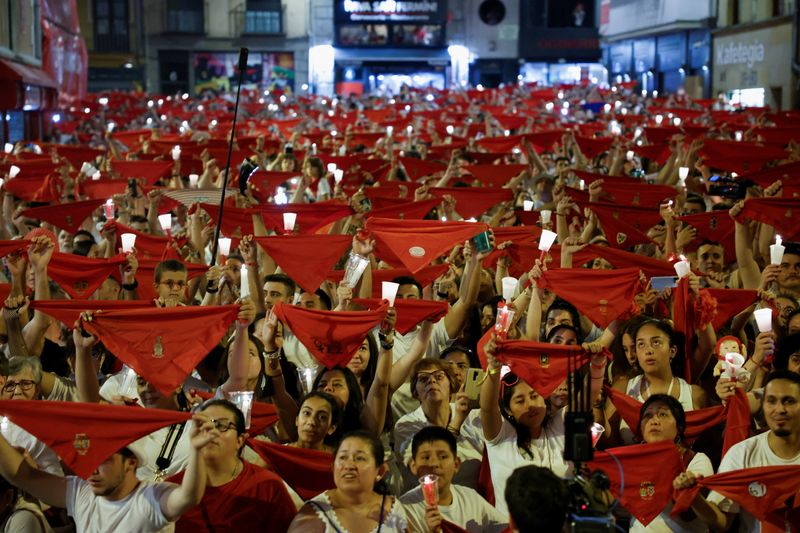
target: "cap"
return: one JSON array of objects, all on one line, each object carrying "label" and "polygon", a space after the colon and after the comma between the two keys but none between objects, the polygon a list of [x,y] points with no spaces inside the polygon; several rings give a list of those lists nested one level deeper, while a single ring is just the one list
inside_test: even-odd
[{"label": "cap", "polygon": [[352,236],[348,235],[311,234],[313,235],[297,235],[258,237],[254,239],[283,270],[290,278],[306,291],[312,292],[319,288],[328,272],[333,268],[349,247],[352,241]]}]

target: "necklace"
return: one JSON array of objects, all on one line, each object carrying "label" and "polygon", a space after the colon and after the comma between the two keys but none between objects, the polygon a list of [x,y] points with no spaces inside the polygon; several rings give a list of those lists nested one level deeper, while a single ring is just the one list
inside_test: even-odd
[{"label": "necklace", "polygon": [[[644,382],[644,387],[647,397],[643,395],[642,396],[645,400],[651,396],[649,386],[649,382],[643,374],[642,379],[643,384]],[[674,376],[670,381],[670,383],[666,393],[666,395],[671,396],[671,394],[675,380]]]}]

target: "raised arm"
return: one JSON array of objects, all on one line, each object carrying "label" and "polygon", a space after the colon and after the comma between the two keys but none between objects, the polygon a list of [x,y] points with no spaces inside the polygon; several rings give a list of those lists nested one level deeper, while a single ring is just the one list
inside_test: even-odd
[{"label": "raised arm", "polygon": [[170,491],[165,491],[161,497],[159,502],[163,515],[170,521],[175,521],[182,515],[200,502],[204,494],[207,481],[207,476],[205,462],[200,456],[200,450],[220,435],[213,422],[201,413],[197,413],[193,418],[190,431],[190,451],[187,466],[181,484]]},{"label": "raised arm", "polygon": [[12,447],[4,437],[0,434],[0,474],[12,484],[52,507],[66,508],[66,478],[54,475],[32,467],[17,450]]},{"label": "raised arm", "polygon": [[[758,288],[760,281],[760,269],[754,258],[751,241],[748,229],[745,225],[736,221],[735,226],[735,244],[736,256],[740,278],[744,289],[754,289]],[[744,207],[744,201],[739,201],[729,211],[731,217],[735,219]]]},{"label": "raised arm", "polygon": [[390,308],[380,330],[378,348],[379,352],[374,379],[366,396],[365,405],[361,414],[362,425],[376,436],[380,435],[383,431],[391,390],[390,386],[393,356],[392,351],[394,340],[394,327],[397,316],[394,308]]},{"label": "raised arm", "polygon": [[75,368],[75,377],[79,399],[81,402],[94,403],[100,403],[102,399],[100,393],[100,385],[97,377],[97,373],[91,355],[91,349],[98,340],[93,336],[84,337],[80,321],[75,322],[73,332],[73,339],[76,351]]},{"label": "raised arm", "polygon": [[422,359],[427,351],[430,341],[434,324],[430,321],[425,320],[422,324],[419,332],[411,347],[406,354],[396,361],[391,367],[390,382],[390,389],[392,392],[398,389],[403,383],[407,381],[416,362]]},{"label": "raised arm", "polygon": [[481,387],[481,391],[479,400],[480,406],[480,416],[484,437],[487,441],[492,440],[499,434],[502,426],[502,417],[499,404],[501,375],[500,377],[501,364],[495,359],[494,354],[496,349],[494,333],[484,348],[487,360],[487,376]]},{"label": "raised arm", "polygon": [[[250,361],[248,328],[255,318],[255,305],[250,298],[240,299],[240,307],[235,327],[235,336],[227,360],[227,366],[229,377],[221,387],[226,394],[236,391],[245,390],[247,383]],[[262,357],[258,353],[256,357]]]}]

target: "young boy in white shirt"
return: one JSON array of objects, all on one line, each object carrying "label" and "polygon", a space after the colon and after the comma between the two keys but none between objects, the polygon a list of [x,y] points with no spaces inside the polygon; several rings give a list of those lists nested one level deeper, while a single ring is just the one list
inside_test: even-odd
[{"label": "young boy in white shirt", "polygon": [[457,442],[455,436],[446,429],[438,426],[429,426],[422,429],[414,435],[412,442],[412,457],[409,467],[413,474],[420,477],[430,474],[437,476],[438,496],[438,506],[427,506],[421,487],[418,486],[400,497],[411,530],[423,532],[438,531],[443,519],[459,526],[471,533],[476,532],[500,532],[506,528],[508,522],[499,512],[473,489],[463,486],[450,484],[460,465],[460,460],[457,455]]}]

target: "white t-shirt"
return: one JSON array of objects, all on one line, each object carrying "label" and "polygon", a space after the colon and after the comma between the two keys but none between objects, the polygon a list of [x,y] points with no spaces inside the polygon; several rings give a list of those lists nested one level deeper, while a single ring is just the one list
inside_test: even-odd
[{"label": "white t-shirt", "polygon": [[61,466],[59,458],[51,448],[27,431],[9,420],[0,424],[0,432],[7,441],[14,447],[20,447],[26,450],[36,462],[41,470],[59,476],[63,477],[64,473]]},{"label": "white t-shirt", "polygon": [[[684,411],[690,411],[694,410],[692,391],[691,385],[682,378],[677,378],[679,386],[679,396],[677,399],[684,409]],[[643,383],[643,375],[640,374],[627,381],[626,388],[626,394],[640,402],[644,402],[643,389],[645,385]],[[625,420],[620,420],[620,436],[625,444],[631,444],[635,442],[635,433],[629,426]],[[671,395],[672,383],[667,394]]]},{"label": "white t-shirt", "polygon": [[[768,437],[771,432],[768,431],[742,441],[731,447],[722,459],[717,473],[721,473],[748,468],[756,468],[768,466],[777,466],[800,465],[800,454],[790,459],[784,459],[776,455],[769,446]],[[711,502],[716,503],[723,512],[732,513],[739,513],[740,521],[740,532],[761,533],[761,522],[745,510],[740,508],[737,503],[719,493],[712,491],[706,499]]]},{"label": "white t-shirt", "polygon": [[508,509],[504,498],[506,482],[516,468],[528,465],[533,465],[550,468],[558,477],[570,477],[573,465],[564,459],[564,408],[551,415],[539,438],[532,440],[530,448],[534,458],[523,454],[517,443],[517,433],[514,427],[503,417],[500,431],[496,437],[490,441],[486,441],[486,450],[490,465],[492,483],[494,490],[497,510],[504,516],[508,516]]},{"label": "white t-shirt", "polygon": [[39,506],[31,502],[27,501],[22,497],[18,497],[16,504],[4,521],[0,526],[2,533],[53,533],[52,529],[46,520]]},{"label": "white t-shirt", "polygon": [[159,502],[161,496],[173,485],[141,482],[133,492],[122,500],[114,501],[95,495],[86,481],[74,476],[67,476],[66,505],[67,513],[75,520],[76,530],[85,533],[120,533],[169,532],[174,531],[174,525],[167,520],[162,511]]},{"label": "white t-shirt", "polygon": [[[631,533],[651,532],[656,533],[705,533],[709,531],[708,526],[698,518],[696,518],[690,522],[686,522],[677,517],[670,516],[674,503],[671,499],[666,508],[645,527],[633,517],[632,519],[629,531]],[[708,457],[702,453],[697,453],[690,462],[686,470],[698,475],[706,477],[714,474],[712,465]]]},{"label": "white t-shirt", "polygon": [[[137,477],[143,481],[156,481],[158,470],[156,463],[172,426],[166,426],[134,442],[146,457],[146,462],[137,469]],[[191,420],[185,424],[169,466],[165,471],[165,478],[184,470],[188,464],[190,449],[190,442]],[[175,432],[171,438],[175,439]],[[176,426],[176,432],[180,426]],[[169,455],[167,450],[165,457]]]},{"label": "white t-shirt", "polygon": [[50,395],[45,399],[49,401],[80,401],[78,396],[77,385],[74,381],[59,376],[55,376],[53,387]]},{"label": "white t-shirt", "polygon": [[[453,480],[454,483],[472,488],[477,488],[482,456],[484,447],[483,434],[479,410],[472,410],[468,415],[461,428],[457,441],[457,451],[462,463]],[[402,493],[410,490],[419,480],[411,474],[407,466],[412,457],[411,452],[413,437],[419,430],[431,425],[426,418],[421,406],[398,420],[394,428],[394,444],[397,463],[402,463],[401,471],[404,478]],[[455,404],[450,403],[451,417],[455,415]]]},{"label": "white t-shirt", "polygon": [[[109,376],[100,388],[99,392],[101,397],[105,400],[110,402],[115,397],[120,395],[120,387],[122,386],[126,376],[126,371],[122,371]],[[139,396],[137,388],[135,386],[126,392],[125,396],[138,400],[139,405],[143,405]]]},{"label": "white t-shirt", "polygon": [[[473,489],[453,484],[449,487],[452,495],[452,502],[449,506],[439,505],[439,511],[444,519],[465,529],[470,533],[499,533],[507,527],[507,519]],[[403,505],[410,531],[428,531],[425,518],[426,506],[421,489],[419,485],[399,498]]]}]

